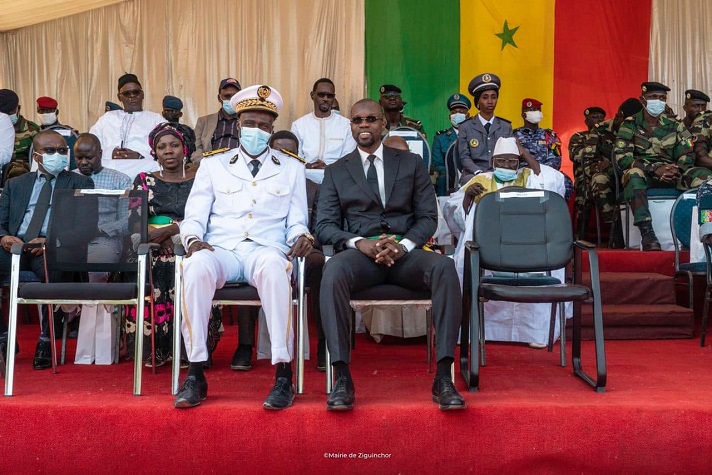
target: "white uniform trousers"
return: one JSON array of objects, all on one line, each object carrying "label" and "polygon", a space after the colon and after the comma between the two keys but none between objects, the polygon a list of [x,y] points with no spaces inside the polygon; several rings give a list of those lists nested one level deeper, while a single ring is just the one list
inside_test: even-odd
[{"label": "white uniform trousers", "polygon": [[214,251],[202,250],[183,260],[182,266],[183,282],[182,332],[189,361],[194,363],[208,360],[207,340],[208,322],[215,290],[224,286],[226,282],[247,282],[257,289],[266,317],[271,342],[272,364],[291,361],[293,356],[292,303],[290,278],[293,265],[280,250],[249,241],[240,243],[233,251],[215,247]]}]

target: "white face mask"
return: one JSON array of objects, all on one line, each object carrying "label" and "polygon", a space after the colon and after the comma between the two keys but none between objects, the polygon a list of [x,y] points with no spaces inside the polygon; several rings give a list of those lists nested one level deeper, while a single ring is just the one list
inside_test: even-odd
[{"label": "white face mask", "polygon": [[526,111],[525,114],[525,118],[529,123],[536,124],[540,123],[543,118],[543,114],[542,112],[537,110],[532,110],[534,111]]},{"label": "white face mask", "polygon": [[47,126],[53,124],[57,121],[57,112],[53,112],[51,113],[38,114],[42,125]]}]

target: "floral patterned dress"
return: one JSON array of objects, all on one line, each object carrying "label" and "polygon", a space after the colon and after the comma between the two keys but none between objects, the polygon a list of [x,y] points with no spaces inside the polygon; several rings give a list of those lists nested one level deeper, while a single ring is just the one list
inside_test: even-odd
[{"label": "floral patterned dress", "polygon": [[[152,256],[152,275],[154,290],[154,309],[156,365],[161,365],[168,361],[172,354],[173,325],[175,286],[174,272],[175,256],[159,254],[158,250],[154,250]],[[133,190],[148,190],[148,204],[149,216],[165,216],[180,222],[184,217],[185,207],[194,179],[181,182],[164,182],[157,173],[140,173],[134,181]],[[212,352],[216,347],[220,337],[219,332],[221,325],[221,313],[218,307],[214,305],[209,322],[208,351]],[[134,354],[133,345],[136,329],[135,307],[127,307],[126,331],[129,343],[127,357],[131,358]],[[145,311],[147,315],[144,328],[144,360],[150,360],[150,339],[151,335],[150,308],[147,303]]]}]

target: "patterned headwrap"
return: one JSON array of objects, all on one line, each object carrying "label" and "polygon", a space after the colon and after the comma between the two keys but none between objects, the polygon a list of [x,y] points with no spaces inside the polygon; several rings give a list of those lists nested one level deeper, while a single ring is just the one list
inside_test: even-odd
[{"label": "patterned headwrap", "polygon": [[183,144],[184,160],[189,159],[190,155],[186,139],[182,131],[181,131],[172,124],[166,122],[158,125],[151,131],[148,137],[148,142],[151,149],[151,154],[157,161],[157,157],[155,152],[157,144],[161,137],[167,135],[171,135],[177,138]]}]

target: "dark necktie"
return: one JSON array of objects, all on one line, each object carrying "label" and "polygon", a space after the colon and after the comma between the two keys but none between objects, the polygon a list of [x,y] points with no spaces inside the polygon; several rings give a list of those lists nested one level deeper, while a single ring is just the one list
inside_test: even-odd
[{"label": "dark necktie", "polygon": [[484,125],[487,135],[489,135],[491,125],[492,124],[488,122]]},{"label": "dark necktie", "polygon": [[378,198],[379,203],[382,204],[380,196],[380,193],[378,181],[378,176],[374,161],[377,157],[374,155],[369,155],[367,158],[370,163],[366,176],[368,184],[373,192]]},{"label": "dark necktie", "polygon": [[255,177],[259,170],[261,165],[260,161],[256,159],[250,160],[250,164],[252,168],[251,172],[253,177]]},{"label": "dark necktie", "polygon": [[50,175],[43,175],[45,179],[45,182],[41,190],[35,206],[33,214],[24,237],[25,242],[28,242],[40,236],[42,227],[49,208],[52,194],[52,186],[51,181],[54,177]]}]

